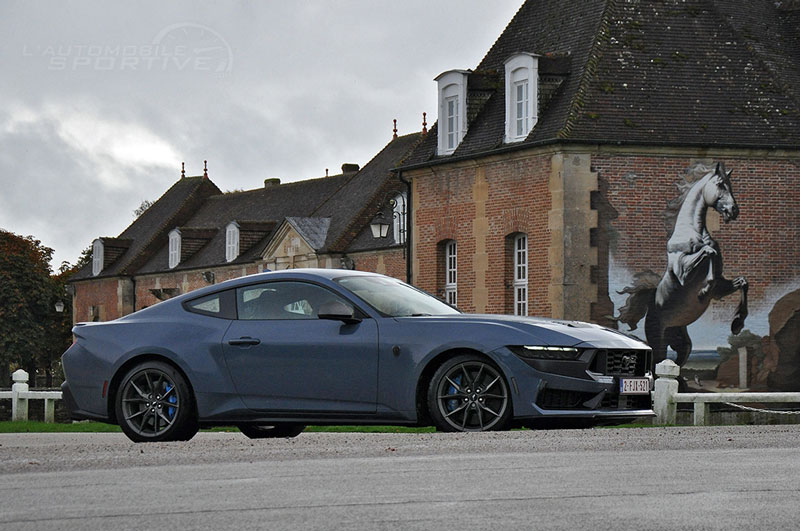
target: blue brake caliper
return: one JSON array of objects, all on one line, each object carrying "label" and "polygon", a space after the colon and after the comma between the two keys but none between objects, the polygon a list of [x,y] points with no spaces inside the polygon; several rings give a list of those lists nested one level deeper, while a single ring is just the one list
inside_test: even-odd
[{"label": "blue brake caliper", "polygon": [[[167,414],[169,418],[172,418],[175,412],[175,407],[167,407]],[[177,403],[177,397],[173,394],[168,397],[168,402],[173,404]],[[166,386],[165,394],[170,392],[172,388],[168,383]]]},{"label": "blue brake caliper", "polygon": [[[448,412],[452,411],[459,406],[459,399],[451,399],[447,401],[447,406]],[[452,385],[450,385],[446,393],[449,395],[455,394],[458,390]],[[462,376],[460,375],[452,380],[460,386],[461,384],[461,380]]]}]

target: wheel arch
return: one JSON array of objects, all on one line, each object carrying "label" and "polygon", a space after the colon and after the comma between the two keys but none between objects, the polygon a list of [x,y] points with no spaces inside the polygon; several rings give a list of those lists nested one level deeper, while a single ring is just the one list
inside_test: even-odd
[{"label": "wheel arch", "polygon": [[189,377],[182,367],[173,360],[166,356],[153,353],[144,353],[135,356],[125,361],[117,370],[109,383],[107,398],[107,410],[109,420],[113,423],[117,423],[115,402],[117,393],[122,380],[129,370],[135,366],[144,362],[151,361],[157,361],[165,363],[171,366],[177,370],[185,380],[189,388],[193,408],[196,413],[197,409],[197,401],[192,383]]},{"label": "wheel arch", "polygon": [[[508,375],[504,367],[488,354],[474,348],[464,347],[457,347],[442,352],[436,355],[429,360],[422,371],[417,381],[417,385],[415,395],[415,400],[417,412],[417,420],[420,425],[432,425],[432,420],[429,413],[426,395],[431,380],[434,374],[439,367],[452,358],[462,355],[473,355],[484,358],[495,366],[506,381],[506,385],[510,388]],[[512,407],[512,417],[513,415],[513,400],[509,400],[509,407]]]}]

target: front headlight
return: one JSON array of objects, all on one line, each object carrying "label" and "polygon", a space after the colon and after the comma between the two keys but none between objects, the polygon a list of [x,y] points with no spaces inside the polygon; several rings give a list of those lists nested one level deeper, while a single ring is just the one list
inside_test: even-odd
[{"label": "front headlight", "polygon": [[522,358],[533,359],[558,360],[575,360],[579,358],[581,354],[581,350],[573,347],[543,346],[514,346],[509,348],[518,356]]}]

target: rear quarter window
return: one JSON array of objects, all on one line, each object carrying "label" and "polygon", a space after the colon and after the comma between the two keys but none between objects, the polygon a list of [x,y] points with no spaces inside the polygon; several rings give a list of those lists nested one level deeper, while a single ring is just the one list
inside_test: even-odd
[{"label": "rear quarter window", "polygon": [[215,293],[187,301],[183,305],[186,310],[192,313],[231,320],[236,319],[235,296],[233,290],[226,290],[226,291]]}]

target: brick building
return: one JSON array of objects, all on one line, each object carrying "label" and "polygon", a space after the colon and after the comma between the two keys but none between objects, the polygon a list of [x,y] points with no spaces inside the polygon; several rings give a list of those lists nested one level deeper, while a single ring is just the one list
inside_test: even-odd
[{"label": "brick building", "polygon": [[[635,274],[651,270],[661,276],[667,265],[667,246],[681,186],[695,182],[719,161],[732,171],[732,184],[741,215],[726,225],[715,210],[709,209],[704,224],[722,248],[725,277],[745,276],[749,282],[750,313],[745,326],[761,340],[747,346],[755,361],[752,370],[763,384],[768,373],[795,371],[778,367],[789,360],[800,368],[800,339],[786,347],[776,346],[775,322],[791,323],[795,337],[799,321],[773,318],[776,302],[800,290],[800,76],[800,10],[797,2],[691,0],[687,2],[528,0],[474,70],[449,70],[436,78],[439,95],[438,121],[399,170],[412,182],[413,279],[418,286],[448,298],[466,311],[531,314],[591,321],[613,326],[627,296],[617,293],[633,283]],[[731,317],[740,295],[733,294],[718,301],[688,329],[697,351],[728,347]]]},{"label": "brick building", "polygon": [[374,239],[368,226],[378,210],[385,210],[385,218],[392,219],[385,200],[406,194],[406,188],[392,172],[420,138],[420,133],[396,137],[366,165],[344,164],[340,175],[282,184],[278,179],[267,179],[263,188],[239,192],[222,193],[208,176],[182,177],[118,237],[100,237],[93,242],[92,260],[70,280],[74,290],[73,313],[75,322],[111,320],[179,294],[233,278],[262,271],[302,267],[347,268],[380,272],[404,279],[406,270],[403,247],[404,224],[393,223],[386,238]]}]

